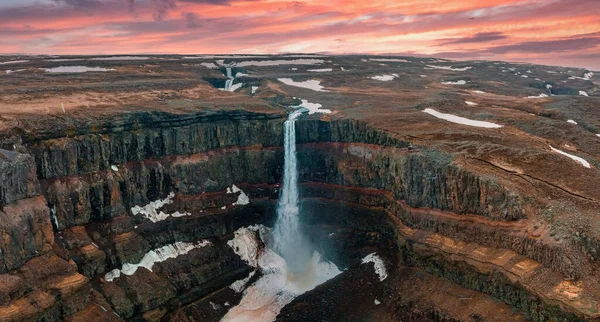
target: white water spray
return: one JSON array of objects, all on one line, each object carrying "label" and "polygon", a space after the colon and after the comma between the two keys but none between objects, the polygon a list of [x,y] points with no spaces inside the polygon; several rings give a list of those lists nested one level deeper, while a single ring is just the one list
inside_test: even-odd
[{"label": "white water spray", "polygon": [[285,153],[284,166],[284,176],[283,185],[278,205],[277,214],[277,220],[275,225],[274,234],[275,251],[281,255],[285,260],[290,270],[297,272],[303,271],[310,260],[312,255],[312,248],[302,232],[300,227],[299,208],[298,175],[296,149],[295,124],[297,118],[302,114],[303,110],[296,110],[289,115],[288,119],[284,124],[284,149]]}]

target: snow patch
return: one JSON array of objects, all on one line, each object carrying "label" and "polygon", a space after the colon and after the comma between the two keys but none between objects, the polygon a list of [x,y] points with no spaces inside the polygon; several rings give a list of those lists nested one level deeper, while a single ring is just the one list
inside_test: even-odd
[{"label": "snow patch", "polygon": [[14,60],[12,61],[0,62],[0,65],[6,65],[10,64],[25,63],[31,61],[29,60]]},{"label": "snow patch", "polygon": [[363,258],[361,263],[364,264],[369,263],[373,263],[374,265],[375,273],[379,276],[379,280],[381,281],[385,280],[388,276],[383,260],[375,253],[371,253]]},{"label": "snow patch", "polygon": [[465,101],[466,104],[470,106],[477,106],[478,104],[474,102],[470,101]]},{"label": "snow patch", "polygon": [[555,149],[554,147],[550,146],[550,147],[552,151],[568,157],[575,161],[580,163],[583,166],[587,168],[591,168],[590,164],[584,159],[580,157],[573,155],[572,155],[561,150]]},{"label": "snow patch", "polygon": [[398,77],[398,75],[397,74],[394,74],[390,75],[382,75],[369,77],[372,79],[380,81],[390,81]]},{"label": "snow patch", "polygon": [[442,84],[449,85],[465,85],[466,83],[466,81],[464,80],[459,80],[457,81],[450,81],[442,82]]},{"label": "snow patch", "polygon": [[243,83],[236,83],[238,84],[233,84],[230,89],[229,91],[234,92],[243,86]]},{"label": "snow patch", "polygon": [[143,60],[147,60],[151,57],[141,56],[114,56],[110,57],[103,57],[91,58],[88,60],[93,61],[122,61],[126,60],[135,61]]},{"label": "snow patch", "polygon": [[309,80],[298,82],[295,81],[290,78],[278,78],[279,81],[287,85],[292,86],[309,89],[316,91],[327,92],[327,90],[324,90],[324,87],[320,85],[320,81],[316,80]]},{"label": "snow patch", "polygon": [[590,96],[586,93],[588,92],[583,91],[579,91],[579,95],[582,96]]},{"label": "snow patch", "polygon": [[331,68],[324,68],[322,69],[309,69],[306,71],[313,72],[331,72],[334,70]]},{"label": "snow patch", "polygon": [[482,121],[478,121],[465,118],[457,116],[452,114],[442,113],[429,108],[422,111],[437,118],[443,119],[450,122],[471,126],[486,128],[500,128],[504,126],[493,123]]},{"label": "snow patch", "polygon": [[239,72],[238,73],[237,72],[235,76],[236,78],[241,77],[248,76],[250,75],[245,73]]},{"label": "snow patch", "polygon": [[47,68],[41,68],[47,72],[52,73],[75,73],[96,72],[102,72],[113,71],[116,69],[110,69],[98,67],[75,66],[59,66],[61,67]]},{"label": "snow patch", "polygon": [[381,62],[395,62],[410,63],[410,61],[404,59],[386,58],[371,58],[370,61]]},{"label": "snow patch", "polygon": [[199,65],[203,66],[210,69],[217,69],[220,67],[214,63],[210,62],[212,63],[203,62],[205,63],[200,63]]},{"label": "snow patch", "polygon": [[111,165],[111,169],[116,172],[120,171],[119,170],[117,166],[115,165]]},{"label": "snow patch", "polygon": [[26,71],[26,69],[18,69],[16,70],[8,70],[4,71],[7,73],[5,74],[10,74],[19,72]]},{"label": "snow patch", "polygon": [[311,103],[306,100],[302,99],[302,103],[298,107],[305,108],[308,110],[308,114],[311,115],[315,113],[323,113],[328,114],[333,112],[329,109],[321,109],[322,105],[323,104],[315,103]]},{"label": "snow patch", "polygon": [[571,123],[576,125],[579,124],[575,121],[571,119],[567,120],[568,123]]},{"label": "snow patch", "polygon": [[375,299],[374,302],[375,305],[380,305],[381,303],[379,300]]},{"label": "snow patch", "polygon": [[479,90],[475,90],[471,92],[474,92],[472,93],[482,94],[486,94],[486,92]]},{"label": "snow patch", "polygon": [[227,194],[236,193],[240,193],[236,202],[235,202],[231,205],[246,205],[250,203],[250,200],[248,196],[239,188],[235,185],[231,185],[233,186],[231,188],[227,188]]},{"label": "snow patch", "polygon": [[461,68],[454,68],[451,66],[443,66],[431,65],[427,65],[428,67],[438,69],[454,71],[466,71],[473,68],[474,67],[469,66]]},{"label": "snow patch", "polygon": [[211,241],[203,240],[196,243],[178,242],[171,244],[152,250],[145,254],[141,261],[135,264],[127,263],[123,264],[121,269],[115,269],[105,274],[104,279],[109,282],[111,282],[116,278],[120,277],[122,274],[130,276],[134,274],[139,268],[146,268],[147,270],[152,271],[152,267],[157,263],[163,262],[169,259],[184,255],[197,248],[201,248],[206,246],[211,245]]},{"label": "snow patch", "polygon": [[142,207],[138,206],[131,208],[132,214],[135,215],[141,214],[147,219],[151,220],[154,223],[159,222],[165,220],[170,217],[175,217],[175,218],[187,216],[192,215],[189,213],[182,213],[176,212],[172,214],[167,214],[161,211],[159,213],[158,210],[168,204],[172,204],[172,200],[175,196],[175,192],[171,192],[165,199],[160,199],[149,203],[149,204]]},{"label": "snow patch", "polygon": [[542,94],[537,95],[539,96],[527,96],[526,98],[530,99],[535,98],[545,98],[550,97],[546,94],[542,93]]}]

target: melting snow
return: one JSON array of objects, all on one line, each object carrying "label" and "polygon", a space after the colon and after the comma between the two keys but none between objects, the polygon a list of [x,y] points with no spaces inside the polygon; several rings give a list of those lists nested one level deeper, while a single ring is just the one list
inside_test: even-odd
[{"label": "melting snow", "polygon": [[477,106],[478,104],[474,102],[469,101],[465,101],[466,104],[470,106]]},{"label": "melting snow", "polygon": [[313,72],[331,72],[334,70],[331,68],[325,68],[321,69],[310,69],[306,71]]},{"label": "melting snow", "polygon": [[235,75],[236,78],[239,77],[249,76],[250,75],[245,73],[239,72]]},{"label": "melting snow", "polygon": [[233,186],[231,188],[227,188],[227,194],[236,193],[240,193],[236,202],[235,202],[231,205],[246,205],[250,203],[250,200],[248,196],[240,189],[235,185],[231,185]]},{"label": "melting snow", "polygon": [[473,93],[481,94],[485,94],[486,92],[479,90],[474,90]]},{"label": "melting snow", "polygon": [[147,60],[151,57],[139,56],[115,56],[111,57],[103,57],[91,58],[88,60],[95,61],[113,61],[132,60]]},{"label": "melting snow", "polygon": [[320,85],[320,81],[316,80],[308,80],[300,82],[296,82],[294,81],[290,78],[278,78],[279,81],[287,85],[292,86],[309,89],[316,91],[320,91],[325,92],[328,90],[324,90],[324,87]]},{"label": "melting snow", "polygon": [[390,81],[400,76],[397,75],[399,74],[392,74],[390,75],[384,75],[369,77],[372,79],[380,81]]},{"label": "melting snow", "polygon": [[119,170],[117,166],[115,165],[111,165],[111,169],[116,172],[120,171]]},{"label": "melting snow", "polygon": [[461,68],[454,68],[451,66],[443,66],[431,65],[427,65],[428,67],[438,69],[456,71],[466,71],[473,68],[474,67],[469,66]]},{"label": "melting snow", "polygon": [[361,263],[363,264],[368,263],[373,263],[374,265],[375,273],[379,276],[379,280],[381,281],[385,280],[388,276],[383,260],[375,253],[371,253],[363,258]]},{"label": "melting snow", "polygon": [[545,98],[550,97],[546,94],[542,93],[542,94],[537,95],[539,96],[529,96],[525,98]]},{"label": "melting snow", "polygon": [[410,61],[403,59],[385,58],[371,58],[370,61],[383,62],[397,62],[410,63]]},{"label": "melting snow", "polygon": [[582,96],[590,96],[584,91],[579,91],[579,95]]},{"label": "melting snow", "polygon": [[302,103],[298,106],[304,108],[308,109],[308,114],[311,115],[315,113],[323,113],[328,114],[333,112],[329,109],[321,109],[322,105],[323,104],[315,103],[311,103],[306,100],[302,99]]},{"label": "melting snow", "polygon": [[295,60],[275,60],[253,61],[244,61],[233,64],[236,66],[242,67],[251,66],[266,66],[289,65],[308,65],[321,64],[325,61],[321,59],[297,59]]},{"label": "melting snow", "polygon": [[550,147],[552,151],[568,157],[575,161],[579,162],[582,165],[587,168],[591,168],[590,163],[585,160],[584,159],[574,155],[572,155],[563,151],[556,149],[551,146]]},{"label": "melting snow", "polygon": [[171,192],[165,199],[161,199],[151,202],[147,205],[143,207],[137,206],[131,208],[132,214],[135,215],[141,214],[147,219],[151,220],[154,223],[164,220],[170,217],[180,217],[192,215],[189,213],[182,213],[176,212],[172,214],[167,214],[161,211],[157,212],[160,209],[166,205],[173,203],[172,199],[175,197],[175,193]]},{"label": "melting snow", "polygon": [[211,241],[204,240],[197,243],[178,242],[161,247],[146,253],[140,262],[135,264],[128,263],[124,263],[121,269],[115,269],[105,274],[104,279],[109,282],[111,282],[122,274],[131,276],[141,267],[145,268],[151,271],[154,264],[166,261],[166,260],[187,254],[193,249],[200,248],[211,245]]},{"label": "melting snow", "polygon": [[381,303],[379,300],[375,299],[374,302],[375,305],[380,305]]},{"label": "melting snow", "polygon": [[233,84],[230,89],[229,91],[233,92],[237,90],[243,86],[243,83],[236,83],[238,84]]},{"label": "melting snow", "polygon": [[466,83],[467,82],[463,80],[459,80],[457,81],[450,81],[442,82],[442,84],[449,85],[465,85]]},{"label": "melting snow", "polygon": [[426,75],[420,75],[420,77],[425,78],[429,76]]},{"label": "melting snow", "polygon": [[579,124],[575,121],[571,119],[567,120],[568,123],[571,123],[576,125]]},{"label": "melting snow", "polygon": [[98,67],[75,66],[60,66],[62,67],[47,68],[43,68],[46,72],[53,73],[75,73],[96,72],[101,72],[114,71],[114,69],[110,69]]},{"label": "melting snow", "polygon": [[252,86],[251,91],[252,89],[252,94],[255,94],[257,91],[259,87],[257,86]]},{"label": "melting snow", "polygon": [[0,65],[4,65],[13,64],[29,62],[29,60],[14,60],[12,61],[0,62]]},{"label": "melting snow", "polygon": [[[255,232],[259,231],[261,236],[269,231],[263,226],[253,226],[246,228],[242,228],[235,232],[234,237],[228,243],[237,254],[251,266],[259,268],[262,275],[257,281],[244,290],[242,299],[238,305],[231,308],[221,321],[246,321],[267,322],[274,321],[282,308],[298,296],[310,290],[341,273],[339,269],[332,263],[322,259],[318,253],[314,252],[306,271],[298,274],[288,270],[285,260],[269,248],[259,249],[260,242],[256,238]],[[239,284],[248,283],[238,281],[234,289],[242,290]]]},{"label": "melting snow", "polygon": [[429,108],[422,111],[437,118],[443,119],[454,123],[472,126],[478,127],[489,128],[500,128],[503,126],[494,123],[482,121],[478,121],[465,118],[457,116],[452,114],[442,113]]},{"label": "melting snow", "polygon": [[26,69],[19,69],[17,70],[8,70],[4,71],[7,73],[5,74],[10,74],[18,72],[26,71]]}]

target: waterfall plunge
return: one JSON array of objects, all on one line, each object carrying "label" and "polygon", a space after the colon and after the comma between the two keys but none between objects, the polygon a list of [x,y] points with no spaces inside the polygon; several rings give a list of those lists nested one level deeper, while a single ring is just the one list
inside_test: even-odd
[{"label": "waterfall plunge", "polygon": [[232,75],[232,68],[230,67],[226,67],[226,75],[228,79],[226,81],[224,90],[227,91],[231,91],[232,86],[233,84],[234,78]]},{"label": "waterfall plunge", "polygon": [[302,110],[296,110],[289,115],[288,119],[284,124],[284,148],[285,152],[283,185],[277,211],[277,219],[273,235],[275,251],[279,253],[285,260],[291,271],[296,272],[302,272],[306,267],[312,256],[312,247],[301,230],[300,224],[297,159],[296,152],[295,125],[296,119],[302,114]]}]

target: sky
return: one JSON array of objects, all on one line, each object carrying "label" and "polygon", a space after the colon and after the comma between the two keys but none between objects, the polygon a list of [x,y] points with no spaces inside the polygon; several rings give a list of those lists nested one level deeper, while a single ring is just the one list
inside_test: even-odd
[{"label": "sky", "polygon": [[454,59],[478,59],[514,61],[587,68],[600,71],[600,0],[373,0],[363,1],[321,0],[287,1],[275,0],[0,0],[0,53],[48,54],[54,55],[107,54],[266,54],[289,53],[368,54],[431,56]]}]

